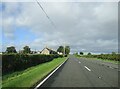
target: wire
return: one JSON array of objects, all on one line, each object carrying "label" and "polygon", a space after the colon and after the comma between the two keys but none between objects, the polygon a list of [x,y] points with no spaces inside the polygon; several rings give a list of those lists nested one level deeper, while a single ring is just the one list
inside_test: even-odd
[{"label": "wire", "polygon": [[55,24],[53,22],[46,12],[45,11],[41,4],[36,0],[37,3],[44,13],[48,19],[54,27],[55,28],[56,28]]},{"label": "wire", "polygon": [[[56,30],[57,28],[56,26],[50,17],[48,15],[42,6],[38,1],[39,0],[36,0],[37,3],[44,13],[50,22],[54,27]],[[57,41],[58,45],[60,45],[62,44],[58,41],[60,40],[56,40],[56,43]]]}]

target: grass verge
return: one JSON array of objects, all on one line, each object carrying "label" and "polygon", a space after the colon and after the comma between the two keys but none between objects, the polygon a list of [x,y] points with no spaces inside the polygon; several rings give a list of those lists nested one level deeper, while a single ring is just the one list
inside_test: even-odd
[{"label": "grass verge", "polygon": [[53,61],[41,64],[34,67],[32,67],[20,72],[17,72],[3,76],[2,86],[3,88],[6,87],[31,87],[43,78],[48,74],[54,69],[66,60],[66,58],[56,58],[58,59],[54,59]]},{"label": "grass verge", "polygon": [[78,55],[75,55],[75,57],[80,58],[85,58],[93,60],[101,60],[102,61],[111,63],[116,64],[120,64],[120,62],[118,61],[110,60],[106,59],[94,58],[82,57]]},{"label": "grass verge", "polygon": [[111,63],[116,64],[120,63],[119,61],[117,61],[105,59],[93,58],[90,59],[101,60],[102,60],[102,61]]}]

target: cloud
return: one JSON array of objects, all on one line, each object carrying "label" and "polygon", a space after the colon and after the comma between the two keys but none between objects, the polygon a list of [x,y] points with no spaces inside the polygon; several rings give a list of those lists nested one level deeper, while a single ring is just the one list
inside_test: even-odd
[{"label": "cloud", "polygon": [[30,44],[26,42],[26,44],[30,45],[33,49],[41,49],[45,46],[51,47],[56,49],[59,45],[64,45],[62,44],[70,45],[73,52],[76,51],[93,51],[98,52],[96,51],[102,52],[106,52],[117,51],[117,44],[118,34],[117,36],[118,30],[118,24],[117,26],[118,21],[118,17],[117,8],[118,8],[117,3],[113,2],[109,3],[110,2],[104,3],[96,2],[76,2],[78,3],[72,2],[58,2],[60,3],[54,2],[42,2],[41,4],[46,12],[49,16],[56,26],[56,28],[52,25],[36,2],[31,2],[27,3],[23,2],[25,3],[15,3],[10,5],[6,4],[6,8],[4,13],[2,14],[7,14],[3,19],[4,25],[3,23],[4,29],[4,35],[10,39],[15,38],[15,36],[14,31],[17,30],[13,28],[14,26],[19,27],[26,27],[30,28],[28,30],[35,34],[37,38],[33,40],[34,41]]}]

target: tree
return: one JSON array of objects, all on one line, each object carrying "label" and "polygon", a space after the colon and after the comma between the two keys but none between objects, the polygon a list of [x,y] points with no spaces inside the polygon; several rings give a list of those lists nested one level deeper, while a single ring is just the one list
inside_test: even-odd
[{"label": "tree", "polygon": [[85,53],[81,52],[80,51],[80,55],[83,55]]},{"label": "tree", "polygon": [[115,55],[117,53],[113,52],[112,51],[112,55]]},{"label": "tree", "polygon": [[71,47],[67,46],[65,48],[65,54],[67,54],[67,56],[70,52],[70,48]]},{"label": "tree", "polygon": [[87,55],[91,55],[90,51]]},{"label": "tree", "polygon": [[31,53],[31,51],[29,47],[30,46],[26,46],[22,48],[24,49],[23,52],[24,53]]},{"label": "tree", "polygon": [[58,47],[57,52],[61,52],[64,53],[64,47],[63,46],[59,46],[59,49]]},{"label": "tree", "polygon": [[78,52],[75,52],[74,55],[78,55]]},{"label": "tree", "polygon": [[12,47],[7,47],[6,52],[9,53],[17,53],[17,52],[14,46],[10,46]]},{"label": "tree", "polygon": [[64,48],[63,46],[59,46],[59,49],[58,47],[57,52],[61,52],[64,53],[64,49],[65,50],[65,54],[68,55],[70,52],[70,47],[69,46],[65,46],[65,49]]}]

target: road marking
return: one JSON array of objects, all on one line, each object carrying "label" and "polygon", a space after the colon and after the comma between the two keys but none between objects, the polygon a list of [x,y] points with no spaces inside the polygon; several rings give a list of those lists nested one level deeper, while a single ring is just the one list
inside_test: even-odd
[{"label": "road marking", "polygon": [[79,63],[81,63],[80,60]]},{"label": "road marking", "polygon": [[113,69],[113,67],[109,66],[109,68]]},{"label": "road marking", "polygon": [[67,60],[66,58],[66,61],[65,61],[61,64],[51,73],[42,81],[33,89],[38,89],[45,81],[57,71]]},{"label": "road marking", "polygon": [[88,66],[83,66],[89,71],[90,71],[92,70],[87,67]]}]

